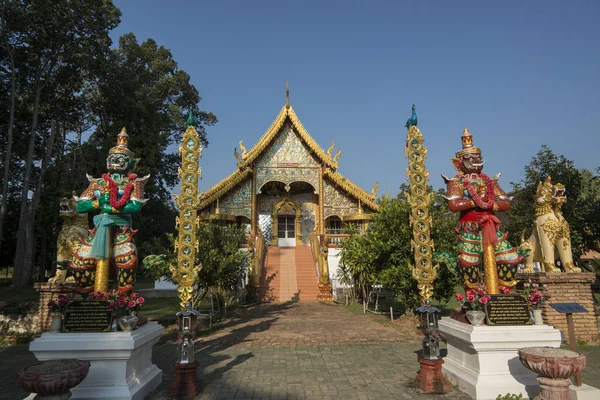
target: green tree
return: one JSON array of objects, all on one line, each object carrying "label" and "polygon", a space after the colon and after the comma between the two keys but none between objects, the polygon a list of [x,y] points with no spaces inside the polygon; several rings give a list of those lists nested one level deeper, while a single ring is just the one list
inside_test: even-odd
[{"label": "green tree", "polygon": [[525,168],[525,176],[521,182],[517,183],[511,182],[513,189],[512,209],[508,212],[506,225],[509,232],[509,241],[514,244],[519,244],[523,233],[526,239],[531,232],[535,218],[535,195],[538,183],[544,181],[548,176],[552,176],[552,182],[565,184],[566,190],[567,202],[562,209],[563,215],[570,225],[572,250],[575,258],[579,257],[584,251],[594,246],[598,236],[594,232],[594,228],[590,221],[594,203],[594,197],[598,195],[598,186],[590,171],[581,171],[577,169],[572,161],[561,155],[555,153],[544,144],[540,150]]},{"label": "green tree", "polygon": [[[395,198],[382,197],[377,200],[380,207],[379,212],[374,217],[365,236],[354,235],[342,241],[340,280],[346,282],[353,281],[365,298],[372,284],[377,283],[395,291],[410,310],[418,305],[420,301],[417,283],[412,276],[409,264],[414,264],[414,255],[411,248],[412,232],[409,220],[410,208],[403,193],[409,188],[403,184],[401,193]],[[434,241],[435,250],[454,252],[456,248],[456,238],[454,234],[454,227],[456,223],[456,216],[448,212],[447,204],[442,196],[445,192],[442,188],[434,196],[430,209],[432,220],[432,229],[431,236]],[[434,298],[441,300],[452,295],[458,279],[445,268],[440,268],[437,279],[434,284]],[[430,186],[430,192],[434,192]]]},{"label": "green tree", "polygon": [[174,223],[176,212],[171,199],[171,191],[178,182],[179,157],[174,151],[185,129],[187,110],[192,106],[196,119],[200,124],[197,128],[202,144],[207,145],[205,126],[212,125],[217,121],[214,114],[198,110],[200,97],[196,88],[191,84],[189,74],[179,68],[176,61],[169,50],[150,39],[140,44],[131,32],[120,37],[118,48],[113,50],[99,73],[101,79],[90,84],[87,89],[95,118],[93,132],[88,141],[83,144],[81,151],[86,162],[85,171],[96,177],[104,172],[107,151],[116,144],[116,136],[124,126],[129,136],[129,148],[141,159],[134,172],[140,176],[151,175],[150,179],[145,188],[145,197],[149,200],[133,222],[139,230],[135,240],[145,249],[144,242],[162,236],[162,242],[166,243],[165,232],[175,233]]},{"label": "green tree", "polygon": [[[24,171],[20,183],[21,201],[15,260],[15,273],[13,284],[18,287],[28,284],[34,259],[35,223],[47,171],[53,160],[56,138],[63,122],[70,117],[69,104],[82,93],[84,73],[108,51],[110,44],[108,32],[118,24],[120,12],[110,1],[103,0],[77,1],[27,1],[7,0],[2,2],[3,10],[10,10],[2,16],[2,34],[5,51],[10,54],[11,88],[14,81],[20,105],[11,100],[11,107],[21,108],[28,125],[16,127],[11,124],[15,119],[8,118],[11,128],[18,134],[15,139],[20,143],[27,143],[26,147],[17,146],[24,166]],[[8,151],[13,138],[8,141],[4,168],[10,169],[12,153]]]},{"label": "green tree", "polygon": [[239,225],[223,224],[214,222],[212,223],[202,223],[198,232],[199,250],[197,254],[197,265],[201,266],[196,283],[196,291],[193,302],[196,306],[206,295],[211,289],[223,299],[239,291],[247,270],[247,253],[239,250],[247,237],[244,227]]}]

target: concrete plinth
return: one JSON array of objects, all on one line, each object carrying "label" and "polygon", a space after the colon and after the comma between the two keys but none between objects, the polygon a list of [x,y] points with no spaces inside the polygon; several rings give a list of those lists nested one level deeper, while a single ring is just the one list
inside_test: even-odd
[{"label": "concrete plinth", "polygon": [[495,400],[499,394],[503,395],[507,393],[521,394],[525,397],[534,398],[539,392],[539,385],[536,379],[537,375],[522,365],[517,352],[520,348],[539,346],[560,347],[561,341],[561,335],[559,330],[547,325],[493,326],[473,326],[448,318],[442,318],[439,324],[440,333],[447,339],[448,354],[442,367],[442,371],[449,380],[474,399],[481,400]]},{"label": "concrete plinth", "polygon": [[600,399],[600,389],[582,383],[582,386],[578,387],[572,384],[569,388],[569,395],[572,400],[596,400]]},{"label": "concrete plinth", "polygon": [[83,382],[71,390],[73,399],[141,400],[159,385],[162,380],[162,372],[156,365],[152,364],[152,347],[159,339],[164,331],[163,327],[156,322],[150,322],[131,332],[68,333],[44,333],[38,338],[31,342],[29,348],[40,361],[46,360],[72,358],[91,361],[91,365],[88,375]]}]

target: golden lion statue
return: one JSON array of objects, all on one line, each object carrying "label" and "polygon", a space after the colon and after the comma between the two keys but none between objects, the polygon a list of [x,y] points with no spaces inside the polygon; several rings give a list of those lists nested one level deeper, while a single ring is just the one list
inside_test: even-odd
[{"label": "golden lion statue", "polygon": [[536,217],[533,232],[529,239],[521,244],[521,249],[530,249],[529,254],[526,259],[524,273],[533,273],[533,262],[542,262],[544,271],[548,273],[558,273],[562,271],[555,266],[555,259],[559,258],[566,272],[577,273],[582,270],[574,265],[572,255],[569,224],[564,218],[560,209],[566,201],[565,186],[559,183],[553,185],[549,175],[545,182],[538,182],[535,198],[535,205]]},{"label": "golden lion statue", "polygon": [[75,199],[62,198],[60,201],[60,215],[63,219],[63,226],[58,236],[57,243],[57,267],[55,276],[49,279],[49,283],[64,282],[74,282],[73,277],[67,278],[68,267],[74,253],[75,255],[81,245],[81,241],[85,239],[88,234],[89,227],[87,214],[80,214],[75,211],[76,204]]}]

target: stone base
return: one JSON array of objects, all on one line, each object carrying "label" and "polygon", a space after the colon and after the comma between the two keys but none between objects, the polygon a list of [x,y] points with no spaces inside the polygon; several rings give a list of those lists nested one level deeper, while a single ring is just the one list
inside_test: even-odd
[{"label": "stone base", "polygon": [[547,325],[497,326],[474,326],[466,324],[447,318],[442,318],[439,324],[439,331],[447,341],[448,354],[442,367],[442,371],[449,380],[474,399],[481,400],[495,400],[499,394],[503,395],[507,393],[521,394],[526,398],[534,398],[539,392],[539,388],[535,373],[524,367],[519,359],[518,352],[520,348],[539,346],[560,347],[561,341],[561,335],[559,330]]},{"label": "stone base", "polygon": [[319,293],[317,299],[318,301],[327,302],[333,302],[332,289],[332,285],[329,283],[319,283]]},{"label": "stone base", "polygon": [[417,385],[419,389],[426,393],[432,393],[443,394],[451,391],[451,385],[442,373],[442,364],[444,363],[443,359],[435,360],[421,359],[419,360],[421,368],[416,378]]},{"label": "stone base", "polygon": [[569,395],[572,400],[596,400],[600,399],[600,389],[585,384],[581,384],[583,385],[579,387],[572,385],[569,388]]},{"label": "stone base", "polygon": [[156,365],[152,364],[152,347],[160,338],[164,331],[163,327],[156,322],[150,322],[131,332],[71,333],[44,333],[38,338],[31,342],[29,348],[34,354],[38,360],[46,360],[72,358],[91,361],[91,365],[88,375],[83,382],[71,390],[74,399],[143,400],[145,396],[157,387],[162,382],[162,372]]},{"label": "stone base", "polygon": [[175,363],[174,367],[176,372],[174,380],[167,394],[171,397],[179,397],[186,396],[193,399],[197,394],[198,388],[198,382],[196,376],[198,363],[195,360],[194,362],[185,364]]}]

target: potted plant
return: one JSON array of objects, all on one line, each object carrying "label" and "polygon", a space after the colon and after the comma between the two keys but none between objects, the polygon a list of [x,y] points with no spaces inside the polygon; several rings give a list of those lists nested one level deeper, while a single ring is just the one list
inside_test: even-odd
[{"label": "potted plant", "polygon": [[485,313],[481,308],[488,303],[491,297],[485,293],[485,289],[482,287],[475,286],[463,295],[460,293],[456,293],[456,298],[460,303],[462,308],[466,310],[466,316],[470,323],[475,326],[481,326],[485,317]]},{"label": "potted plant", "polygon": [[62,327],[62,322],[64,313],[69,302],[68,297],[64,294],[59,294],[57,300],[52,299],[48,303],[49,314],[50,314],[52,318],[51,323],[51,332],[60,332]]},{"label": "potted plant", "polygon": [[548,289],[548,284],[540,285],[530,279],[526,282],[523,285],[527,301],[532,311],[534,323],[536,325],[543,325],[542,307],[545,302],[549,300],[551,296]]}]

